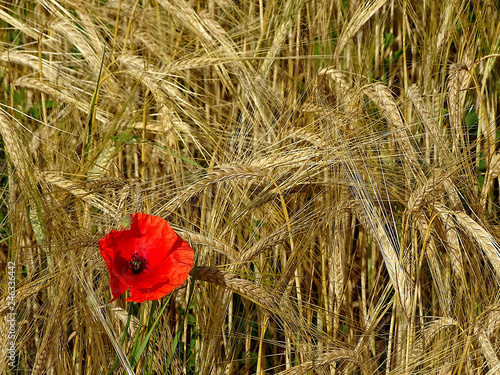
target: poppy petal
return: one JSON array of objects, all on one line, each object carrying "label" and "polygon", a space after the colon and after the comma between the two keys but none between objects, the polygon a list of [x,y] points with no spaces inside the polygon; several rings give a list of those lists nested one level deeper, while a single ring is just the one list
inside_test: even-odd
[{"label": "poppy petal", "polygon": [[110,276],[110,286],[114,297],[111,302],[120,296],[130,287],[131,295],[126,301],[143,302],[147,300],[157,300],[183,284],[193,266],[193,250],[172,228],[165,220],[159,217],[140,213],[132,214],[130,229],[112,230],[99,241],[100,252],[106,263]]},{"label": "poppy petal", "polygon": [[124,301],[143,302],[147,300],[158,300],[172,291],[178,286],[171,285],[167,283],[162,283],[154,285],[150,288],[131,288],[131,296]]},{"label": "poppy petal", "polygon": [[152,264],[159,264],[172,252],[174,244],[175,244],[179,237],[175,232],[168,222],[161,218],[156,216],[138,213],[134,216],[132,216],[132,222],[131,229],[137,230],[140,235],[140,240],[136,245],[136,250],[139,254],[147,259]]}]

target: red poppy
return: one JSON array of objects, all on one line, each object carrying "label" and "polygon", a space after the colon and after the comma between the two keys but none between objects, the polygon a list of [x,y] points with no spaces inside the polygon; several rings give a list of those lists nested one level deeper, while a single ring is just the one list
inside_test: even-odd
[{"label": "red poppy", "polygon": [[126,301],[143,302],[147,300],[157,300],[183,284],[193,266],[193,250],[172,228],[165,219],[155,216],[141,213],[131,215],[131,224],[130,229],[113,230],[99,241],[100,252],[106,263],[110,274],[110,285],[113,296],[111,302],[120,296],[130,287],[131,295]]}]

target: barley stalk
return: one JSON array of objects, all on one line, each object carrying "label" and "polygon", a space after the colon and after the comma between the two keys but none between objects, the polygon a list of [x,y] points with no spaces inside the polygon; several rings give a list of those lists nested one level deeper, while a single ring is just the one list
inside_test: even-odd
[{"label": "barley stalk", "polygon": [[177,229],[176,232],[188,242],[208,246],[210,249],[225,255],[232,261],[236,260],[238,257],[238,253],[229,246],[216,239],[212,237],[207,237],[207,236],[182,229]]},{"label": "barley stalk", "polygon": [[229,289],[254,302],[272,312],[278,311],[280,306],[284,301],[279,301],[279,299],[268,292],[256,283],[236,277],[238,276],[229,272],[211,267],[197,267],[195,271],[191,271],[192,276],[195,272],[196,279],[212,283]]},{"label": "barley stalk", "polygon": [[436,209],[443,214],[453,215],[454,218],[461,227],[474,239],[475,239],[490,262],[495,272],[500,276],[500,255],[497,242],[493,236],[484,228],[466,214],[462,212],[456,212],[447,210],[446,207],[436,206]]},{"label": "barley stalk", "polygon": [[419,172],[418,161],[418,157],[414,148],[409,141],[409,136],[407,135],[406,128],[398,108],[389,89],[384,85],[376,83],[364,89],[365,94],[379,107],[383,115],[387,120],[389,124],[393,127],[394,137],[400,145],[402,155],[404,160],[408,162],[410,170],[417,180],[421,180],[421,176]]},{"label": "barley stalk", "polygon": [[161,216],[170,211],[172,211],[179,207],[184,202],[200,193],[210,185],[221,182],[239,178],[262,178],[264,177],[261,172],[253,170],[254,169],[242,166],[227,166],[219,169],[206,176],[190,186],[159,210],[155,212],[155,215]]},{"label": "barley stalk", "polygon": [[363,368],[363,361],[360,357],[355,351],[347,349],[337,349],[324,353],[323,353],[316,357],[314,361],[305,362],[299,365],[278,373],[280,375],[290,375],[301,374],[313,371],[324,366],[333,364],[333,363],[342,361],[351,362]]},{"label": "barley stalk", "polygon": [[450,105],[450,127],[453,138],[453,152],[456,156],[465,145],[464,142],[465,142],[463,128],[463,120],[462,122],[466,94],[466,90],[469,84],[470,78],[466,65],[458,64],[453,64],[449,70],[448,93],[448,98]]}]

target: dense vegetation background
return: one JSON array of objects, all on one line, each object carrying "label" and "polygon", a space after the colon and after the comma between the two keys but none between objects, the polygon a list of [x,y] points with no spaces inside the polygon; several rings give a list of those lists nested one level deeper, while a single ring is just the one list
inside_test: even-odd
[{"label": "dense vegetation background", "polygon": [[[94,374],[114,373],[231,374],[493,374],[500,370],[500,311],[499,296],[500,258],[498,235],[500,157],[497,153],[500,31],[499,4],[493,1],[448,1],[199,0],[0,1],[0,112],[1,270],[15,262],[16,288],[16,366],[4,362],[8,345],[7,276],[1,280],[0,335],[2,373]],[[110,304],[109,275],[96,243],[104,234],[125,224],[129,214],[141,211],[166,218],[198,254],[198,265],[220,271],[198,275],[189,304],[191,277],[185,286],[157,303],[129,304],[120,299]],[[159,323],[148,337],[148,327],[158,315]]]}]

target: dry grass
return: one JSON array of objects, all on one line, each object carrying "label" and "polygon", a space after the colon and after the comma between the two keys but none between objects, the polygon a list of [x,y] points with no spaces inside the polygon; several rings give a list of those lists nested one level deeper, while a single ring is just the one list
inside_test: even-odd
[{"label": "dry grass", "polygon": [[[8,277],[0,283],[1,372],[62,374],[109,373],[117,357],[116,373],[229,374],[409,374],[494,374],[500,367],[499,307],[500,246],[497,242],[500,197],[497,116],[500,7],[492,1],[362,2],[295,1],[109,1],[49,0],[0,2],[0,33],[1,237],[0,268],[16,262],[16,367],[3,362],[7,355]],[[192,303],[187,307],[190,281],[157,304],[143,303],[125,333],[129,305],[120,298],[110,305],[109,277],[96,242],[109,230],[118,228],[136,211],[163,216],[194,247],[199,263]],[[145,321],[167,303],[149,347],[134,369],[128,362],[136,339],[146,337]],[[180,345],[170,352],[177,333]]]}]

